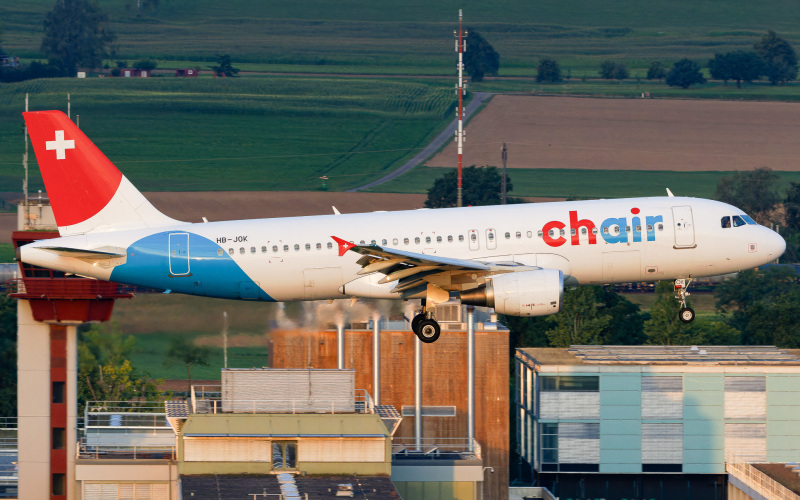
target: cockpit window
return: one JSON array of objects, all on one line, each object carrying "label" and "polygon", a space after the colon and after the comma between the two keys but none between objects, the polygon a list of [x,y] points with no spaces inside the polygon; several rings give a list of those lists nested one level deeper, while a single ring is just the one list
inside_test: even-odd
[{"label": "cockpit window", "polygon": [[747,224],[756,225],[758,224],[752,219],[752,218],[747,215],[741,215],[741,217]]},{"label": "cockpit window", "polygon": [[721,220],[721,227],[723,228],[727,228],[731,227],[731,220],[730,216],[723,216]]},{"label": "cockpit window", "polygon": [[735,227],[737,227],[745,225],[747,223],[740,216],[736,215],[732,217],[733,225]]}]

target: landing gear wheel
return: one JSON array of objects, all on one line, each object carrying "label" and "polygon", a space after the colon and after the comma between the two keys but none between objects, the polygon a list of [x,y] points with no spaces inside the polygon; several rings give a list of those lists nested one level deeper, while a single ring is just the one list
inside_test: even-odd
[{"label": "landing gear wheel", "polygon": [[412,331],[416,334],[419,330],[419,326],[420,322],[427,318],[426,313],[423,313],[425,312],[415,315],[410,324],[411,326]]},{"label": "landing gear wheel", "polygon": [[695,319],[695,313],[692,308],[686,307],[679,310],[679,319],[684,323],[690,323]]},{"label": "landing gear wheel", "polygon": [[418,323],[418,328],[415,332],[420,340],[425,343],[433,343],[439,338],[441,331],[440,326],[437,321],[430,319],[424,319]]}]

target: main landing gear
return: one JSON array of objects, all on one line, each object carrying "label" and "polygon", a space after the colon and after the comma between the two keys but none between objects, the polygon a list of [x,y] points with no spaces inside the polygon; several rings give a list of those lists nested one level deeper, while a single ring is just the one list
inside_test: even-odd
[{"label": "main landing gear", "polygon": [[677,295],[674,297],[680,301],[679,319],[684,323],[691,323],[695,317],[695,312],[690,308],[686,306],[686,297],[690,295],[688,291],[688,287],[692,280],[691,278],[687,279],[676,279],[674,282],[674,289]]},{"label": "main landing gear", "polygon": [[423,311],[412,318],[411,325],[412,331],[416,334],[421,341],[425,343],[433,343],[439,338],[441,331],[440,324],[427,312]]}]

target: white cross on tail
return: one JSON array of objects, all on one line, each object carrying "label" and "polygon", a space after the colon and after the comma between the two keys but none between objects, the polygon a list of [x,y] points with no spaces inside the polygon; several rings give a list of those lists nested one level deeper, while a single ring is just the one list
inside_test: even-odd
[{"label": "white cross on tail", "polygon": [[55,141],[46,141],[46,150],[56,150],[56,159],[60,160],[65,159],[65,151],[68,149],[75,149],[75,140],[64,140],[64,130],[55,130]]}]

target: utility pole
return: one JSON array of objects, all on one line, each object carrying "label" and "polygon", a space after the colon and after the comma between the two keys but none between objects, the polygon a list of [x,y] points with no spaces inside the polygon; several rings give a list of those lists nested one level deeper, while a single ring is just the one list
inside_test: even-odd
[{"label": "utility pole", "polygon": [[464,113],[463,108],[464,87],[463,72],[463,54],[466,50],[466,37],[467,33],[463,31],[462,18],[462,10],[459,8],[459,28],[458,32],[453,34],[457,37],[456,46],[456,50],[458,53],[458,82],[456,88],[458,96],[458,107],[457,111],[458,125],[456,133],[458,161],[457,184],[457,207],[462,207],[462,196],[463,188],[462,184],[463,150],[463,144],[465,135],[463,128],[463,117]]},{"label": "utility pole", "polygon": [[507,188],[506,165],[507,159],[507,152],[506,143],[503,143],[501,154],[503,165],[502,175],[501,194],[501,204],[504,205],[506,204]]},{"label": "utility pole", "polygon": [[[28,193],[28,182],[29,178],[28,173],[28,136],[27,125],[24,123],[24,135],[25,147],[23,155],[22,163],[24,170],[23,186],[24,198],[24,224],[23,229],[27,230],[30,219]],[[28,93],[25,94],[25,112],[28,112],[29,108],[29,100]]]}]

